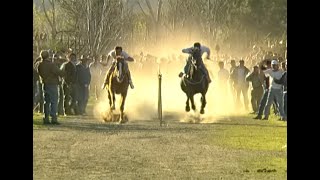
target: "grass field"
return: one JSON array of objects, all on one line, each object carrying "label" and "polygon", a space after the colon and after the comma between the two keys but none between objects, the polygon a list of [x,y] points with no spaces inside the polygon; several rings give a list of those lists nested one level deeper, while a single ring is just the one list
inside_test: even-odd
[{"label": "grass field", "polygon": [[[34,179],[158,179],[278,179],[287,179],[287,122],[278,121],[274,114],[270,116],[269,121],[253,120],[253,115],[222,116],[212,123],[203,123],[197,124],[181,122],[175,115],[165,117],[168,124],[168,127],[159,127],[159,122],[153,119],[137,120],[130,121],[126,124],[120,125],[113,123],[103,123],[92,116],[78,116],[58,117],[62,125],[56,126],[50,125],[46,126],[42,125],[42,116],[36,112],[33,117],[34,165],[33,169]],[[94,103],[91,99],[88,107],[89,113]]]}]

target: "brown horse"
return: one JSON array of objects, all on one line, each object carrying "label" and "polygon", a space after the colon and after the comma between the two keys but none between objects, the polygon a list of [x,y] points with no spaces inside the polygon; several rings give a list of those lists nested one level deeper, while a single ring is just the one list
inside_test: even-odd
[{"label": "brown horse", "polygon": [[119,123],[123,123],[128,120],[126,116],[124,120],[124,107],[128,89],[129,83],[129,79],[127,73],[125,72],[126,70],[124,62],[124,61],[123,57],[122,59],[117,59],[116,65],[111,75],[109,80],[108,91],[108,96],[111,113],[112,115],[112,111],[115,110],[115,94],[120,94],[121,97],[120,102],[120,114]]}]

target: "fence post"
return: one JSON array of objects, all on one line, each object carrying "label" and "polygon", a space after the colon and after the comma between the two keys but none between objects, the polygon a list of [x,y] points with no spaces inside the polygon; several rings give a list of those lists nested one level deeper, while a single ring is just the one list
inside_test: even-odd
[{"label": "fence post", "polygon": [[158,118],[160,122],[160,126],[162,126],[163,122],[162,115],[162,102],[161,89],[161,85],[162,75],[160,71],[160,70],[159,68],[158,79],[159,84],[158,87]]}]

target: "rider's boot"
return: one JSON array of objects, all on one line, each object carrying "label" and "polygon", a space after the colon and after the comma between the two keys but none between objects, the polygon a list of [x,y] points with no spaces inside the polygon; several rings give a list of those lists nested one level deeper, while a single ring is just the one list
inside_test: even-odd
[{"label": "rider's boot", "polygon": [[184,74],[183,72],[180,72],[178,76],[181,78]]}]

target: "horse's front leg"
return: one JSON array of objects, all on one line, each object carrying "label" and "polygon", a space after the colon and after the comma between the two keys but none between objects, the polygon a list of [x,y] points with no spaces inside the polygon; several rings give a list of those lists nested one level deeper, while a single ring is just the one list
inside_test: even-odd
[{"label": "horse's front leg", "polygon": [[191,107],[195,112],[196,109],[194,101],[194,95],[191,95],[190,98],[191,103]]},{"label": "horse's front leg", "polygon": [[120,116],[119,123],[123,123],[124,121],[124,107],[127,94],[126,93],[122,93],[124,94],[121,94],[120,105]]},{"label": "horse's front leg", "polygon": [[185,111],[188,112],[190,111],[189,100],[190,99],[188,95],[187,94],[187,99],[186,104]]},{"label": "horse's front leg", "polygon": [[201,102],[202,103],[201,106],[200,114],[204,114],[205,113],[204,110],[205,107],[207,102],[206,103],[206,98],[204,93],[202,93]]},{"label": "horse's front leg", "polygon": [[[114,92],[110,92],[111,98],[111,102],[110,106],[111,110],[115,110],[116,109],[115,106],[115,93]],[[111,90],[110,89],[110,91],[111,91]]]},{"label": "horse's front leg", "polygon": [[113,99],[112,101],[112,95],[111,94],[113,93],[108,90],[108,97],[110,109],[112,109],[112,107],[113,101],[112,103]]}]

